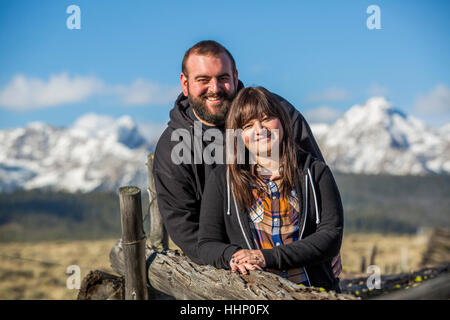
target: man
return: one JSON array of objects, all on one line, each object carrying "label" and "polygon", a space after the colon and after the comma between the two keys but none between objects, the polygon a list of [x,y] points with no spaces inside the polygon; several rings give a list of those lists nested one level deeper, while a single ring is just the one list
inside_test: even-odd
[{"label": "man", "polygon": [[[197,238],[200,208],[203,190],[207,177],[215,167],[215,163],[209,164],[204,161],[194,161],[195,155],[202,155],[202,151],[211,143],[223,146],[224,140],[216,139],[212,142],[201,140],[200,144],[194,140],[196,122],[201,121],[203,131],[214,128],[224,132],[224,125],[227,113],[236,94],[244,86],[242,82],[238,80],[238,73],[234,59],[227,49],[215,41],[201,41],[187,51],[183,59],[180,80],[182,92],[178,97],[173,108],[170,112],[170,119],[168,126],[159,139],[155,152],[153,170],[159,208],[166,228],[171,238],[189,258],[198,264],[202,264],[197,251]],[[322,155],[308,125],[301,114],[289,103],[281,97],[277,96],[287,111],[292,120],[297,144],[314,156],[323,160]],[[173,148],[181,142],[176,139],[172,141],[172,135],[176,130],[189,132],[191,141],[182,141],[192,147],[190,156],[183,154],[183,158],[187,157],[190,161],[178,164],[173,161]],[[335,273],[339,274],[341,269],[340,255],[333,260]]]}]

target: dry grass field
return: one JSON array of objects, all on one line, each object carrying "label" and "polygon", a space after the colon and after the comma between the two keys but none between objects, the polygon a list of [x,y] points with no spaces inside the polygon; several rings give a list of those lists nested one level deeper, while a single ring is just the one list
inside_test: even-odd
[{"label": "dry grass field", "polygon": [[[82,279],[91,270],[97,269],[112,273],[109,263],[109,252],[116,240],[102,240],[100,241],[76,241],[68,242],[64,241],[31,243],[14,243],[0,244],[0,256],[1,260],[0,269],[0,299],[76,299],[78,290],[67,290],[66,281],[69,276],[66,272],[67,267],[71,265],[79,265]],[[21,260],[14,257],[21,257]]]},{"label": "dry grass field", "polygon": [[[66,282],[69,276],[65,273],[68,266],[73,265],[81,266],[81,278],[85,277],[89,271],[97,269],[112,273],[109,263],[109,252],[117,240],[84,241],[75,241],[69,242],[65,241],[30,243],[0,243],[0,299],[76,299],[78,291],[67,289]],[[370,234],[350,234],[345,236],[341,252],[344,271],[341,277],[349,277],[357,275],[360,268],[360,259],[364,254],[368,262],[371,246],[377,244],[377,254],[375,262],[380,268],[383,273],[387,266],[396,265],[399,273],[402,255],[407,258],[407,266],[410,271],[418,269],[422,254],[427,245],[426,236],[409,236]]]}]

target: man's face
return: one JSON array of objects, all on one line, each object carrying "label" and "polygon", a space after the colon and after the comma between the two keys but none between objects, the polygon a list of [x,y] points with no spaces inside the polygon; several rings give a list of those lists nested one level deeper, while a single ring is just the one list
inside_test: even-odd
[{"label": "man's face", "polygon": [[187,76],[182,73],[180,79],[184,95],[188,97],[190,103],[198,117],[210,124],[217,125],[222,125],[225,121],[226,116],[236,92],[238,80],[236,70],[233,74],[231,61],[226,54],[222,54],[218,57],[191,54],[186,62]]}]

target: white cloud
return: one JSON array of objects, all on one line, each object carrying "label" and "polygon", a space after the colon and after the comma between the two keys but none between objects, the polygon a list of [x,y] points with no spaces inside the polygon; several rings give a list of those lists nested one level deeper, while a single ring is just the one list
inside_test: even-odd
[{"label": "white cloud", "polygon": [[437,115],[450,113],[450,89],[443,84],[439,84],[427,94],[419,97],[416,101],[415,107],[417,112],[423,114],[433,114]]},{"label": "white cloud", "polygon": [[137,78],[131,85],[125,86],[116,86],[113,90],[119,97],[119,98],[124,105],[135,106],[141,105],[146,106],[153,104],[166,104],[173,103],[181,90],[177,87],[163,85],[145,80],[147,79]]},{"label": "white cloud", "polygon": [[40,109],[68,103],[78,102],[82,101],[95,94],[101,91],[103,87],[102,81],[94,77],[88,76],[76,76],[71,78],[65,73],[57,75],[51,75],[47,82],[37,78],[28,78],[24,75],[16,75],[0,92],[0,106],[10,109],[21,111],[21,110]]},{"label": "white cloud", "polygon": [[113,85],[104,83],[102,80],[92,76],[76,76],[70,77],[66,72],[61,74],[51,75],[48,80],[44,80],[37,78],[28,77],[21,74],[15,75],[8,84],[0,90],[0,107],[17,111],[22,111],[61,106],[66,104],[85,101],[89,98],[95,96],[109,96],[119,104],[127,106],[133,106],[144,105],[142,106],[169,104],[173,103],[180,91],[179,87],[163,85],[140,78],[128,85]]},{"label": "white cloud", "polygon": [[370,96],[380,96],[384,97],[388,95],[389,91],[389,89],[383,86],[376,83],[373,83],[370,87],[367,92],[368,92]]},{"label": "white cloud", "polygon": [[305,114],[306,120],[310,123],[325,123],[330,124],[336,121],[343,113],[342,111],[326,106],[320,106],[320,107],[306,111]]},{"label": "white cloud", "polygon": [[306,99],[307,102],[315,102],[334,101],[339,101],[346,100],[350,98],[350,94],[344,89],[341,88],[331,87],[322,92],[310,94]]}]

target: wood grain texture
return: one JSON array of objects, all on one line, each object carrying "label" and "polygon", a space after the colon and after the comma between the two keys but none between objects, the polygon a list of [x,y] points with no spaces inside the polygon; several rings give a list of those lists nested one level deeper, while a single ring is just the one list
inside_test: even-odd
[{"label": "wood grain texture", "polygon": [[[260,271],[252,271],[247,275],[232,273],[227,270],[217,269],[211,266],[201,265],[196,264],[176,250],[168,250],[153,248],[147,245],[146,250],[148,279],[152,289],[178,299],[242,300],[352,300],[357,298],[348,294],[337,294],[333,291],[327,292],[319,288],[302,287],[272,273]],[[111,266],[118,274],[123,274],[125,269],[123,250],[119,241],[112,249],[110,253]]]}]

